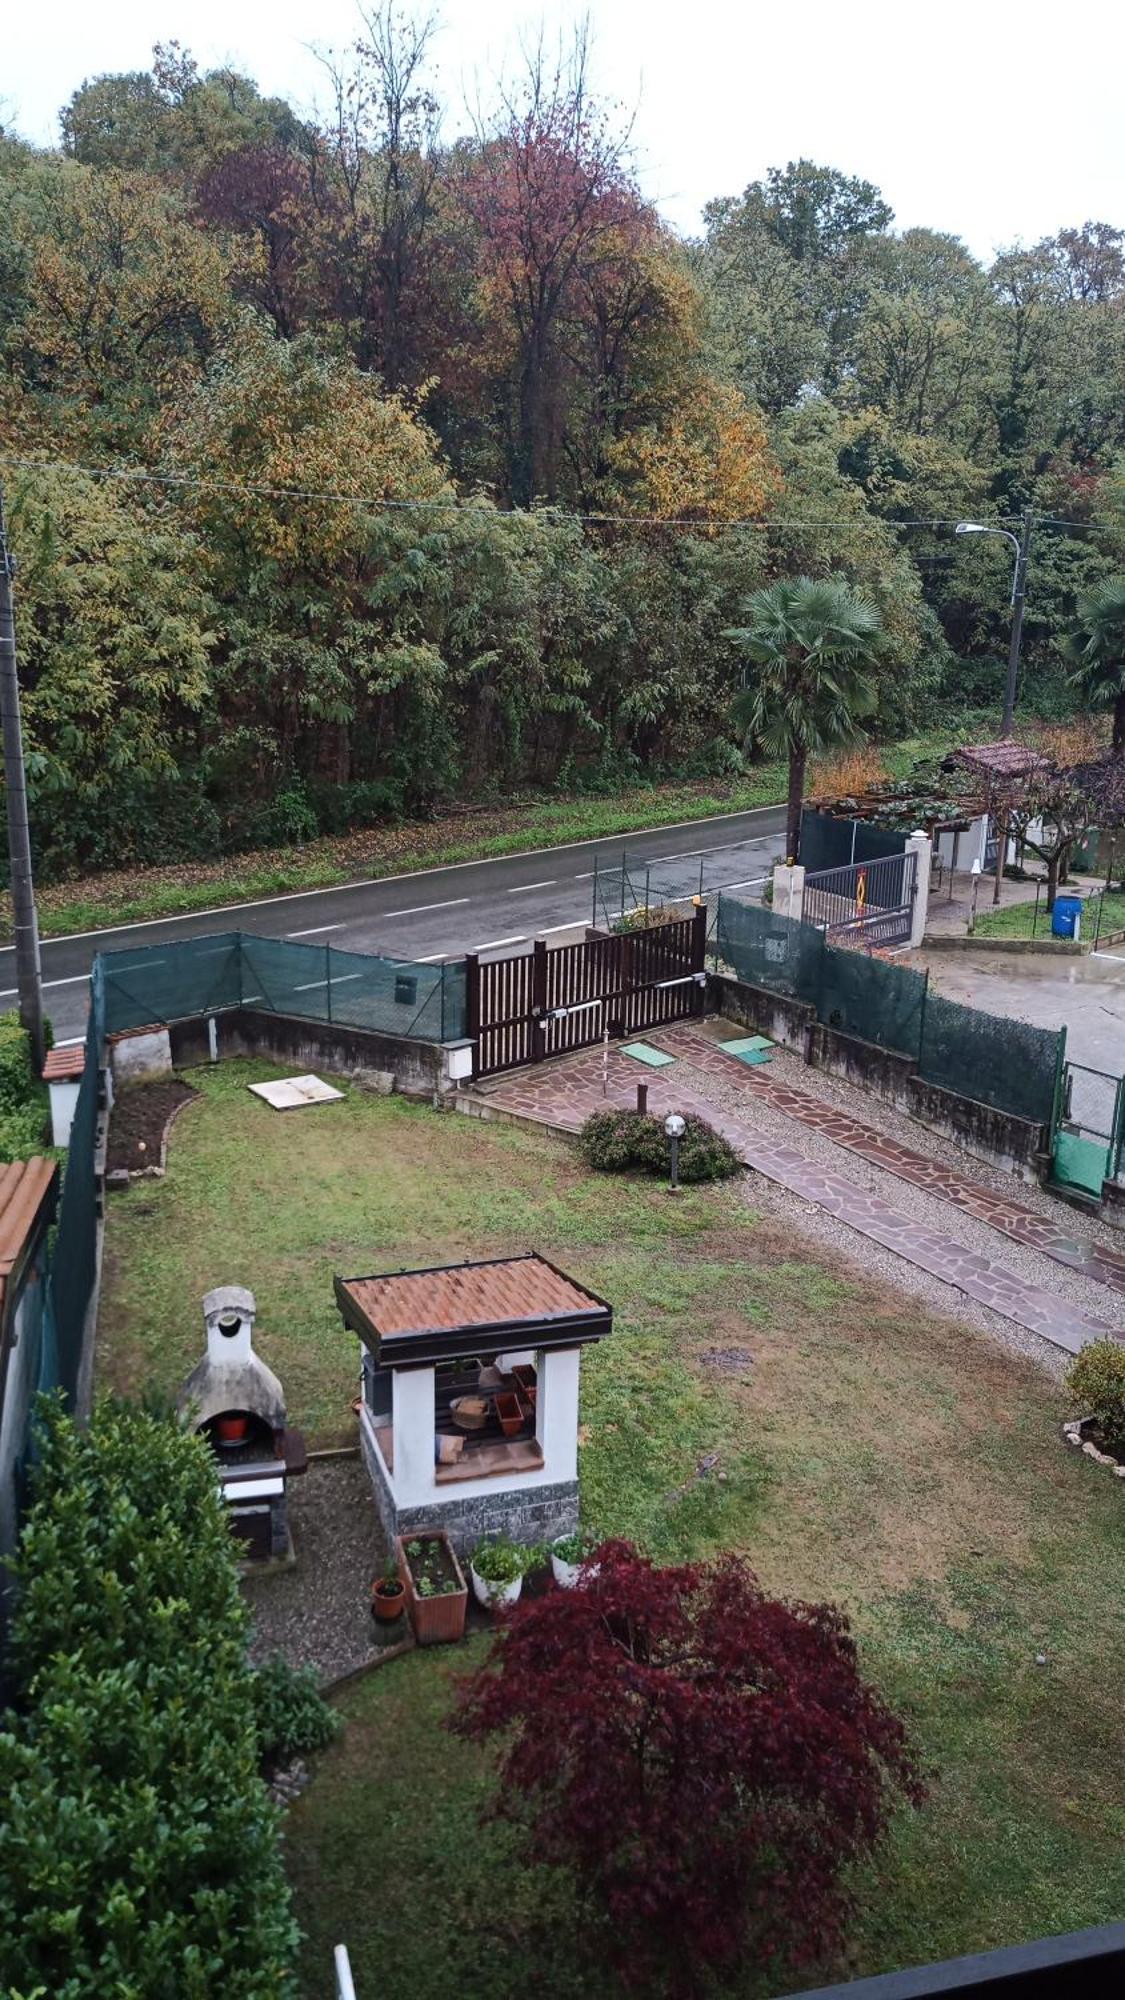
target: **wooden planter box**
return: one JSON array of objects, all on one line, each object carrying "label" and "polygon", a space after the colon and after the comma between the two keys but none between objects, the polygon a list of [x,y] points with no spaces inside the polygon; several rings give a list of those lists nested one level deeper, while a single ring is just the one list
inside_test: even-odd
[{"label": "wooden planter box", "polygon": [[[459,1641],[464,1635],[468,1596],[466,1580],[445,1531],[437,1528],[397,1537],[395,1543],[399,1572],[405,1587],[409,1613],[417,1642],[420,1646]],[[405,1544],[416,1541],[424,1544],[435,1543],[441,1544],[458,1584],[458,1590],[425,1598],[416,1591]]]}]

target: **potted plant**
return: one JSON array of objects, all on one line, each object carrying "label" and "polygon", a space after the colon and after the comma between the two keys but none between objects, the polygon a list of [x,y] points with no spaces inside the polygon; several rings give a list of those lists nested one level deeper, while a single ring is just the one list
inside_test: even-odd
[{"label": "potted plant", "polygon": [[232,1412],[216,1417],[215,1427],[218,1440],[222,1443],[229,1444],[241,1442],[247,1436],[249,1428],[249,1418],[246,1413]]},{"label": "potted plant", "polygon": [[401,1577],[396,1563],[391,1561],[383,1574],[373,1580],[371,1590],[371,1606],[374,1617],[380,1622],[389,1623],[400,1617],[406,1605],[406,1587]]},{"label": "potted plant", "polygon": [[511,1438],[517,1435],[523,1425],[524,1417],[519,1398],[515,1392],[497,1393],[493,1400],[501,1430],[505,1438]]},{"label": "potted plant", "polygon": [[501,1536],[493,1541],[479,1544],[471,1559],[470,1570],[475,1598],[482,1607],[495,1610],[515,1603],[520,1596],[527,1555],[526,1551]]},{"label": "potted plant", "polygon": [[557,1538],[550,1548],[551,1567],[555,1582],[560,1588],[575,1588],[582,1582],[584,1570],[589,1575],[597,1574],[596,1567],[588,1568],[588,1561],[595,1545],[589,1535],[580,1529],[568,1535]]},{"label": "potted plant", "polygon": [[395,1545],[399,1575],[403,1583],[416,1639],[419,1645],[453,1642],[463,1637],[469,1589],[446,1531],[439,1529],[425,1529],[409,1535],[396,1537]]}]

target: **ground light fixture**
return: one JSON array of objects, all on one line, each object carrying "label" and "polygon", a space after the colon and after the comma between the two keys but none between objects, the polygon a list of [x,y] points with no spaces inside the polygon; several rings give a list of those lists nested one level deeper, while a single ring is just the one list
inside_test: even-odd
[{"label": "ground light fixture", "polygon": [[685,1120],[680,1114],[673,1112],[667,1115],[664,1122],[664,1130],[669,1142],[670,1156],[670,1177],[669,1192],[677,1192],[679,1187],[679,1144],[685,1130]]}]

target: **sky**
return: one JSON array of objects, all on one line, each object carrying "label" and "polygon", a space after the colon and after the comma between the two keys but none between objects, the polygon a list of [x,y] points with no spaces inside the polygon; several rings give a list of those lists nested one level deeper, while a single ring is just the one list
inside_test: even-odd
[{"label": "sky", "polygon": [[[493,79],[518,63],[520,40],[544,30],[550,42],[582,12],[591,18],[595,85],[633,117],[634,162],[642,188],[676,229],[696,233],[704,201],[739,192],[768,168],[804,156],[875,182],[895,210],[897,227],[926,224],[960,235],[979,258],[1092,218],[1125,226],[1125,125],[1114,99],[1125,64],[1125,8],[1116,0],[948,0],[923,7],[908,0],[788,0],[539,0],[434,0],[440,24],[434,46],[438,88],[452,132],[465,99],[487,102]],[[230,62],[254,76],[262,89],[310,110],[321,88],[313,46],[347,46],[359,21],[354,0],[115,0],[99,9],[82,0],[18,6],[9,0],[0,48],[0,121],[41,145],[57,141],[57,111],[83,79],[107,71],[147,68],[153,41],[179,39],[204,67]]]}]

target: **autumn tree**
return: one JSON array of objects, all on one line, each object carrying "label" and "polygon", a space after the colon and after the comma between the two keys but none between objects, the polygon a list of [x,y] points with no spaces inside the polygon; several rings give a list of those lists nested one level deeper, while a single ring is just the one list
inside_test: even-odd
[{"label": "autumn tree", "polygon": [[881,1841],[897,1798],[921,1798],[919,1776],[902,1725],[859,1672],[856,1649],[843,1616],[829,1607],[785,1603],[766,1597],[744,1561],[730,1555],[713,1564],[659,1569],[624,1542],[606,1543],[580,1588],[520,1603],[499,1635],[482,1670],[465,1686],[453,1726],[462,1734],[498,1745],[500,1779],[491,1812],[521,1827],[530,1859],[571,1868],[597,1922],[594,1946],[632,1991],[694,1994],[704,1973],[722,1973],[748,1961],[764,1969],[801,1963],[839,1947],[850,1908],[846,1871]]}]

